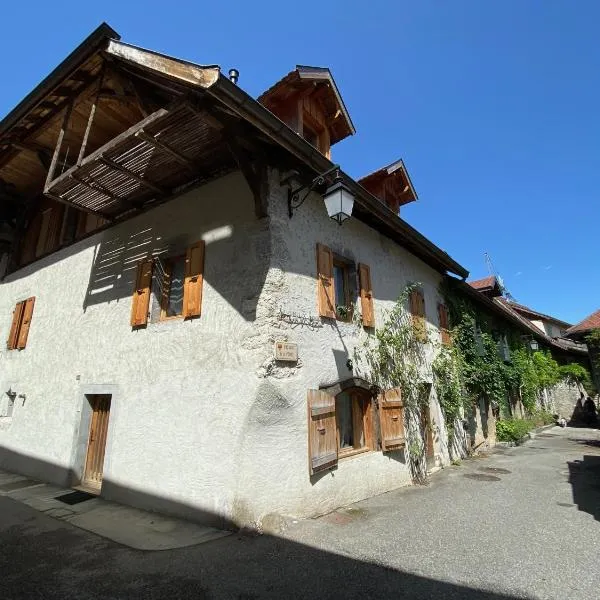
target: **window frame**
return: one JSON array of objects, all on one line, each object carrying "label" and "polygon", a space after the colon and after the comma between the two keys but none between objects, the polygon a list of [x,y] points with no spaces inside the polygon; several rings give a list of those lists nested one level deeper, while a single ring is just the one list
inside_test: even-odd
[{"label": "window frame", "polygon": [[[332,275],[333,293],[333,297],[335,304],[334,308],[335,315],[335,319],[342,322],[352,322],[354,313],[354,304],[352,300],[352,292],[350,284],[351,280],[351,269],[356,267],[352,261],[334,253],[333,256],[333,270]],[[348,310],[346,317],[342,317],[338,312],[336,283],[335,272],[336,267],[342,269],[343,279],[343,294],[345,301],[345,305]]]},{"label": "window frame", "polygon": [[169,300],[169,296],[171,291],[171,277],[174,263],[181,261],[184,267],[184,289],[185,287],[185,276],[186,254],[179,254],[181,255],[172,256],[167,258],[162,261],[164,265],[164,270],[162,276],[162,290],[160,302],[160,313],[159,322],[183,319],[185,310],[182,298],[182,306],[181,313],[169,316],[167,313]]},{"label": "window frame", "polygon": [[[374,450],[374,425],[373,405],[371,395],[362,388],[347,388],[335,396],[336,408],[335,412],[336,428],[336,439],[338,459],[350,457]],[[351,404],[353,440],[359,439],[361,437],[356,435],[356,425],[360,424],[362,435],[363,433],[364,445],[359,447],[354,444],[352,448],[342,448],[340,445],[340,429],[339,416],[340,412],[337,408],[338,399],[344,394],[350,397]]]}]

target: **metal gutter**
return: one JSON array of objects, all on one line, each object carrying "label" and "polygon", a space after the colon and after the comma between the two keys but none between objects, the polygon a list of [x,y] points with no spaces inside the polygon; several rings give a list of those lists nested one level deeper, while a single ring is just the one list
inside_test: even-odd
[{"label": "metal gutter", "polygon": [[107,24],[103,22],[45,78],[13,109],[0,121],[0,136],[12,127],[49,93],[56,86],[66,78],[97,51],[103,47],[108,39],[120,39],[119,34]]},{"label": "metal gutter", "polygon": [[[227,78],[221,74],[217,81],[206,89],[206,93],[233,110],[268,136],[302,162],[319,174],[332,168],[334,164],[272,113]],[[379,200],[343,171],[341,174],[344,181],[354,194],[357,202],[379,221],[384,228],[389,229],[400,235],[408,242],[421,250],[421,259],[428,260],[463,278],[468,277],[468,271],[393,212]]]}]

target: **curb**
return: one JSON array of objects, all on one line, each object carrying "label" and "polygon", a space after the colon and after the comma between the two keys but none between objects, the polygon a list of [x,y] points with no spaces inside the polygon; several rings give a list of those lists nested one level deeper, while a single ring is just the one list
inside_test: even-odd
[{"label": "curb", "polygon": [[556,424],[550,424],[533,429],[516,442],[510,441],[507,442],[503,441],[496,442],[495,447],[497,448],[501,448],[516,447],[521,445],[530,440],[534,439],[540,433],[544,431],[552,428],[556,426]]}]

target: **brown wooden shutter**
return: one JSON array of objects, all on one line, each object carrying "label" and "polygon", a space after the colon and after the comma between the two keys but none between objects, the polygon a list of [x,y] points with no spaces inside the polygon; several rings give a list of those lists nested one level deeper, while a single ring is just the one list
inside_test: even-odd
[{"label": "brown wooden shutter", "polygon": [[419,289],[414,289],[410,295],[410,309],[412,316],[413,329],[416,339],[420,341],[427,341],[427,335],[425,317],[425,304],[423,292]]},{"label": "brown wooden shutter", "polygon": [[25,301],[17,303],[13,312],[13,317],[10,331],[9,336],[7,342],[7,348],[10,350],[15,349],[17,346],[19,330],[21,323],[25,306]]},{"label": "brown wooden shutter", "polygon": [[35,303],[35,296],[27,299],[24,303],[23,315],[20,326],[16,345],[17,349],[24,349],[26,345]]},{"label": "brown wooden shutter", "polygon": [[54,205],[51,210],[48,226],[48,230],[45,247],[45,252],[49,252],[55,249],[59,244],[60,232],[61,232],[65,206],[62,204]]},{"label": "brown wooden shutter", "polygon": [[404,411],[400,388],[394,388],[381,393],[378,398],[379,404],[379,415],[381,439],[382,451],[387,452],[397,450],[401,448],[405,445],[404,420]]},{"label": "brown wooden shutter", "polygon": [[150,291],[152,278],[153,260],[150,258],[142,261],[138,266],[135,288],[133,293],[131,317],[131,327],[137,327],[142,326],[147,324],[150,298]]},{"label": "brown wooden shutter", "polygon": [[371,280],[370,269],[366,264],[359,263],[358,268],[362,317],[363,325],[369,327],[375,327],[375,318]]},{"label": "brown wooden shutter", "polygon": [[308,437],[309,459],[309,471],[311,475],[323,470],[331,469],[336,466],[338,461],[337,446],[337,433],[335,409],[335,397],[320,390],[308,390],[307,404],[308,408]]},{"label": "brown wooden shutter", "polygon": [[336,314],[335,309],[335,298],[333,274],[333,254],[330,248],[321,244],[317,244],[317,251],[318,305],[319,315],[324,317],[335,318]]},{"label": "brown wooden shutter", "polygon": [[204,241],[199,241],[187,249],[186,257],[183,308],[183,317],[193,317],[200,316],[201,312],[203,279],[204,263],[204,255],[205,245]]},{"label": "brown wooden shutter", "polygon": [[446,305],[440,303],[438,306],[438,311],[439,325],[441,332],[441,340],[444,345],[451,345],[451,339],[449,331],[448,313]]}]

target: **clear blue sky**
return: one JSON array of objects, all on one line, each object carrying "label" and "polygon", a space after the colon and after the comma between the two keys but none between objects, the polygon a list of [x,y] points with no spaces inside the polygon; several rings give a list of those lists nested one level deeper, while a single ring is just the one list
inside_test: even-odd
[{"label": "clear blue sky", "polygon": [[331,67],[358,132],[333,148],[333,158],[355,178],[402,156],[421,199],[403,209],[402,216],[466,267],[474,278],[488,275],[483,254],[487,251],[517,301],[575,323],[600,306],[600,153],[600,1],[469,0],[269,2],[148,2],[106,0],[99,2],[10,3],[4,9],[0,51],[1,78],[0,114],[5,114],[104,19],[121,34],[122,40],[205,64],[220,64],[224,72],[234,65],[241,73],[239,84],[255,97],[298,63]]}]

